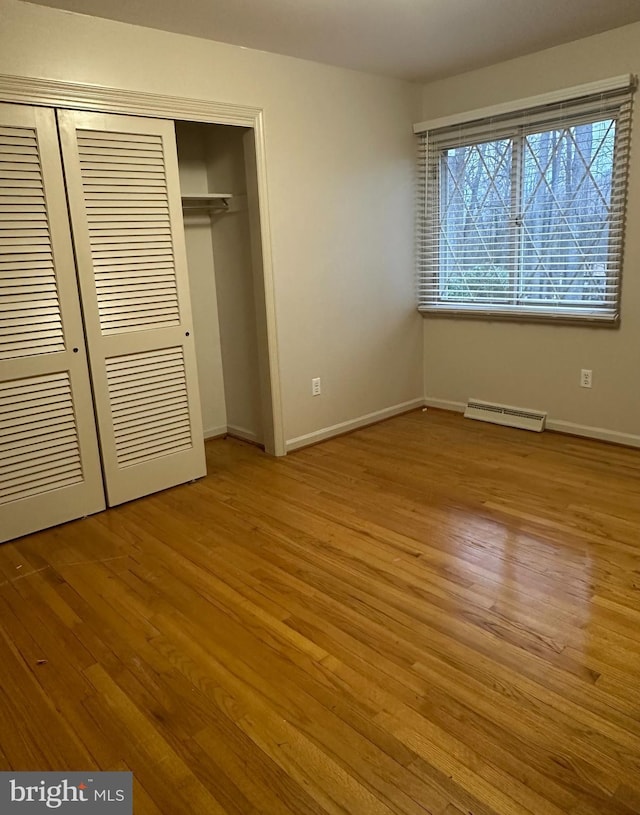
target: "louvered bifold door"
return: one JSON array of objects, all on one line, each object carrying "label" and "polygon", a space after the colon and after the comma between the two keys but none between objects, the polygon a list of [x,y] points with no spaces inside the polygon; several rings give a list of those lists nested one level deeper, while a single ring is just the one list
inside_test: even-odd
[{"label": "louvered bifold door", "polygon": [[54,111],[24,106],[0,105],[0,540],[6,540],[104,509],[105,505],[87,363]]},{"label": "louvered bifold door", "polygon": [[58,118],[74,240],[79,273],[108,501],[112,505],[200,477],[206,472],[176,153],[173,123],[160,120],[72,111],[58,111]]}]

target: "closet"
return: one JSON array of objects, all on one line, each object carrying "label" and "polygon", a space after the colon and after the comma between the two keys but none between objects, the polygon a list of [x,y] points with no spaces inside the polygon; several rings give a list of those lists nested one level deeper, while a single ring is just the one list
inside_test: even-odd
[{"label": "closet", "polygon": [[251,156],[255,154],[251,130],[245,127],[177,121],[175,125],[190,287],[191,291],[203,422],[205,438],[226,433],[263,446],[270,419],[264,416],[264,405],[270,401],[263,387],[261,349],[266,347],[264,313],[257,302],[256,291],[260,289],[261,263],[255,256],[259,248],[257,194],[257,182],[252,176]]},{"label": "closet", "polygon": [[2,104],[0,108],[0,540],[6,540],[205,475],[206,470],[173,121]]}]

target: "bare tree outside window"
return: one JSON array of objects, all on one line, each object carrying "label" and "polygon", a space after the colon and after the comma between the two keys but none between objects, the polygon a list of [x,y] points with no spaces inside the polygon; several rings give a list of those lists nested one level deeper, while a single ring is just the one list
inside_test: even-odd
[{"label": "bare tree outside window", "polygon": [[416,260],[418,301],[421,312],[495,318],[583,320],[603,324],[617,324],[620,312],[621,276],[634,80],[631,76],[612,79],[608,90],[579,94],[567,100],[521,107],[512,112],[478,116],[465,123],[447,122],[419,132],[417,236]]},{"label": "bare tree outside window", "polygon": [[[440,172],[441,233],[440,238],[440,296],[444,299],[499,302],[599,302],[607,298],[606,276],[615,134],[615,122],[609,119],[566,128],[448,149],[442,153]],[[519,168],[520,178],[514,178],[514,165]]]}]

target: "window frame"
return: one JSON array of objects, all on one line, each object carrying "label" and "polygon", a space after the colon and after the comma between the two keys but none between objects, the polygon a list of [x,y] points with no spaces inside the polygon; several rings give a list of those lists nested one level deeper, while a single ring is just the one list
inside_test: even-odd
[{"label": "window frame", "polygon": [[[424,316],[472,317],[477,319],[585,323],[617,327],[620,317],[623,251],[631,123],[631,104],[635,83],[635,77],[625,76],[514,103],[415,125],[414,130],[419,137],[416,237],[417,285],[418,309]],[[515,259],[522,250],[523,230],[520,218],[522,208],[521,163],[524,159],[524,141],[527,135],[568,128],[605,119],[615,119],[615,136],[611,180],[610,234],[607,266],[607,284],[612,286],[611,297],[603,298],[603,304],[566,305],[559,301],[555,304],[524,304],[518,301],[518,280],[522,279],[524,266],[514,261],[508,269],[512,283],[507,297],[502,300],[443,300],[440,295],[441,189],[440,162],[446,148],[469,146],[506,138],[511,139],[510,219],[513,233],[510,239]]]}]

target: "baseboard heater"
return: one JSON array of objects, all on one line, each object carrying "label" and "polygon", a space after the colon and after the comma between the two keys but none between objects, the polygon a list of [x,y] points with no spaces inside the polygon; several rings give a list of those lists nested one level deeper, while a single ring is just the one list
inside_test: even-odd
[{"label": "baseboard heater", "polygon": [[470,399],[467,404],[464,414],[465,417],[511,427],[539,432],[544,431],[547,414],[544,412]]}]

